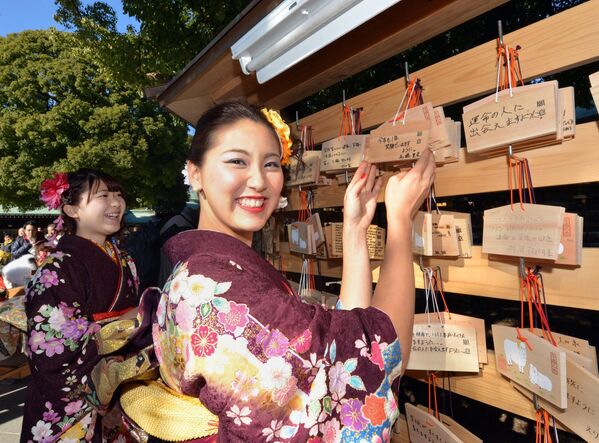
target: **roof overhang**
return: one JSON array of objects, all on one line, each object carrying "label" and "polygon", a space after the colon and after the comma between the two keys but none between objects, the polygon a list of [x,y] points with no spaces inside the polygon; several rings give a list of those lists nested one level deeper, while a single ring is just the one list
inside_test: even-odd
[{"label": "roof overhang", "polygon": [[239,61],[232,59],[230,47],[279,4],[280,0],[255,0],[237,17],[172,80],[167,85],[147,89],[146,95],[156,97],[162,105],[192,125],[196,123],[201,114],[216,103],[229,99],[244,98],[251,103],[263,105],[276,109],[281,109],[318,91],[433,37],[504,3],[509,0],[403,0],[266,83],[258,84],[255,74],[246,75],[242,72]]}]

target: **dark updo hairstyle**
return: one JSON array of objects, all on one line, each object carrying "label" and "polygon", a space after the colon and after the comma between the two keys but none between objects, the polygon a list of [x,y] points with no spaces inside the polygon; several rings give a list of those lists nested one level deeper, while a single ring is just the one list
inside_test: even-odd
[{"label": "dark updo hairstyle", "polygon": [[224,127],[232,125],[241,120],[247,119],[264,125],[269,129],[277,143],[280,144],[280,139],[275,129],[262,112],[259,107],[254,106],[242,101],[226,101],[211,108],[202,115],[195,126],[196,131],[192,141],[188,159],[197,166],[201,166],[206,153],[212,146],[214,133]]},{"label": "dark updo hairstyle", "polygon": [[[64,205],[76,205],[80,203],[84,193],[89,190],[88,199],[88,203],[90,195],[94,193],[103,182],[110,192],[120,192],[124,199],[124,188],[113,178],[107,174],[97,170],[83,168],[76,171],[67,173],[69,187],[61,196],[63,206],[61,206],[61,213],[64,223],[63,231],[68,234],[75,234],[77,227],[76,220],[67,215],[64,210]],[[121,231],[124,225],[124,216],[121,221]],[[120,231],[112,235],[117,235]]]}]

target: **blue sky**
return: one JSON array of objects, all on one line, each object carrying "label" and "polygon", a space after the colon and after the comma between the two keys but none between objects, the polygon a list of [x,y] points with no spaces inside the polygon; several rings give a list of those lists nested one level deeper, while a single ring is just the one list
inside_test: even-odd
[{"label": "blue sky", "polygon": [[[60,30],[66,30],[54,21],[53,16],[57,8],[53,0],[0,0],[0,36],[5,36],[8,34],[28,30],[47,29],[52,26]],[[114,8],[118,18],[118,28],[121,32],[125,30],[128,24],[136,24],[135,19],[123,14],[122,9],[121,0],[102,0]],[[83,0],[86,5],[92,2]]]}]

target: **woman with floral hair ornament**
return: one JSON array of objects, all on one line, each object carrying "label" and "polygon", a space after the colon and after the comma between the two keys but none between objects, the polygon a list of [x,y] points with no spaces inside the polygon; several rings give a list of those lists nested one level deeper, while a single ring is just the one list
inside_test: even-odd
[{"label": "woman with floral hair ornament", "polygon": [[152,327],[153,350],[159,362],[160,380],[132,382],[121,391],[120,404],[133,435],[141,441],[250,442],[389,442],[392,424],[400,413],[390,387],[402,371],[401,361],[407,361],[411,340],[415,295],[411,246],[412,221],[433,182],[435,166],[432,154],[427,150],[412,170],[389,178],[385,194],[388,223],[386,255],[374,297],[366,237],[382,186],[376,167],[362,162],[346,190],[344,201],[343,274],[339,307],[334,311],[302,302],[279,271],[250,248],[254,232],[261,230],[280,202],[283,179],[282,166],[290,159],[289,129],[276,113],[238,102],[225,102],[207,111],[198,121],[187,164],[189,180],[200,201],[201,209],[198,229],[175,234],[163,247],[174,269],[160,293]]},{"label": "woman with floral hair ornament", "polygon": [[89,375],[99,358],[94,334],[100,329],[100,324],[117,317],[138,304],[137,279],[134,264],[127,254],[118,249],[113,238],[121,230],[125,208],[123,189],[113,178],[99,171],[82,169],[69,173],[60,173],[42,183],[40,198],[49,209],[61,209],[61,217],[56,221],[57,229],[64,229],[65,233],[26,287],[25,308],[27,316],[27,342],[26,351],[32,374],[26,398],[21,437],[21,442],[90,441],[102,441],[101,418],[97,412],[97,396]]}]

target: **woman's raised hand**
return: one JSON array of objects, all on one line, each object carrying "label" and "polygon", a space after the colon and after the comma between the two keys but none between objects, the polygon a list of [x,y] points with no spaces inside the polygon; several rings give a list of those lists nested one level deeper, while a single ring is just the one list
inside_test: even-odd
[{"label": "woman's raised hand", "polygon": [[377,202],[377,198],[383,184],[382,176],[377,178],[378,167],[366,162],[362,162],[359,166],[354,175],[346,190],[344,200],[344,229],[358,230],[365,231],[371,223],[375,212]]},{"label": "woman's raised hand", "polygon": [[421,156],[412,169],[406,172],[401,172],[393,176],[388,180],[385,192],[385,202],[387,213],[387,220],[389,228],[397,223],[412,223],[413,219],[429,192],[434,180],[436,167],[434,156],[430,150],[426,149]]}]

